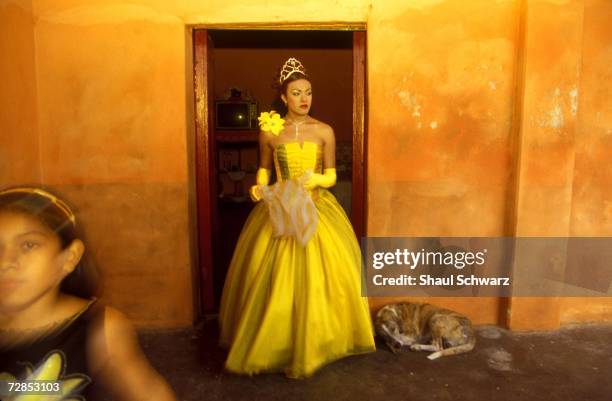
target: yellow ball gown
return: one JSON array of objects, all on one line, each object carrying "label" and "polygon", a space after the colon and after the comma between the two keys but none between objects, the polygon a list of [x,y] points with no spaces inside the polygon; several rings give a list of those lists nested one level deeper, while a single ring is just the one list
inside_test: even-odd
[{"label": "yellow ball gown", "polygon": [[[254,208],[244,225],[231,261],[223,291],[220,312],[220,344],[230,349],[225,365],[228,371],[243,374],[282,371],[289,377],[308,377],[323,365],[344,356],[375,351],[372,325],[367,300],[361,296],[361,257],[358,243],[351,225],[344,211],[332,194],[327,189],[317,188],[310,193],[316,209],[316,229],[304,247],[294,236],[276,236],[270,220],[270,215],[266,202],[259,202]],[[274,159],[277,181],[297,180],[307,171],[322,172],[322,149],[315,143],[306,141],[302,146],[297,142],[278,145],[274,152]]]}]

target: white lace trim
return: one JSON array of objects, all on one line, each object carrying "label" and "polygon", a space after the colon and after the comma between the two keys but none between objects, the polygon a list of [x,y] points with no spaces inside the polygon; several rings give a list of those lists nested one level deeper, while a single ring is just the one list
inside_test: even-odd
[{"label": "white lace trim", "polygon": [[303,187],[303,183],[308,179],[309,174],[304,174],[300,179],[296,179],[278,182],[271,186],[261,186],[262,198],[267,206],[275,237],[288,237],[293,236],[302,246],[306,245],[316,230],[318,220],[317,211],[311,196],[310,192]]}]

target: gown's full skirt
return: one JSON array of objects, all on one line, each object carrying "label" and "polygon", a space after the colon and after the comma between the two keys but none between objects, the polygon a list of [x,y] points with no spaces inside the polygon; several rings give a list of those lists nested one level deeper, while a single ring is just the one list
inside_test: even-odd
[{"label": "gown's full skirt", "polygon": [[263,201],[256,205],[245,223],[234,253],[224,287],[220,311],[221,345],[230,348],[225,368],[235,373],[248,374],[283,370],[289,377],[307,377],[324,364],[347,355],[369,352],[375,350],[371,320],[367,299],[361,296],[361,255],[353,229],[344,211],[332,194],[324,189],[317,189],[313,195],[318,221],[314,233],[304,247],[293,237],[275,237],[266,205]]}]

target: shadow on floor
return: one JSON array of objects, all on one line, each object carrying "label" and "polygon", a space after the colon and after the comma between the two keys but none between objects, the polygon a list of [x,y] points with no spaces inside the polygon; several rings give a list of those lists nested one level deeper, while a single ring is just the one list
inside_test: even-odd
[{"label": "shadow on floor", "polygon": [[225,351],[217,347],[217,327],[215,321],[209,321],[198,329],[142,332],[140,336],[143,349],[153,364],[170,383],[181,400],[288,400],[382,400],[386,401],[399,400],[538,400],[589,401],[610,400],[612,396],[612,325],[586,325],[566,327],[553,332],[514,333],[495,327],[477,327],[477,346],[472,352],[431,361],[426,358],[427,353],[408,352],[397,355],[388,351],[382,343],[377,343],[378,351],[370,354],[349,357],[325,366],[311,378],[303,380],[289,379],[280,374],[267,374],[251,377],[237,376],[223,371]]}]

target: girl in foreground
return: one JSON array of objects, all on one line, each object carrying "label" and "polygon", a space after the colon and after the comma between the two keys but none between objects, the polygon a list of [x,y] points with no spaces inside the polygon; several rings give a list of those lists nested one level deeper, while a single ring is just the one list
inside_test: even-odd
[{"label": "girl in foreground", "polygon": [[87,400],[92,393],[109,392],[117,399],[126,401],[137,400],[172,401],[176,398],[165,380],[152,368],[140,349],[134,329],[128,319],[115,309],[101,305],[93,296],[92,271],[83,259],[86,248],[78,232],[75,215],[67,204],[48,192],[35,188],[15,188],[0,191],[0,380],[50,380],[63,382],[63,395],[56,400]]}]

